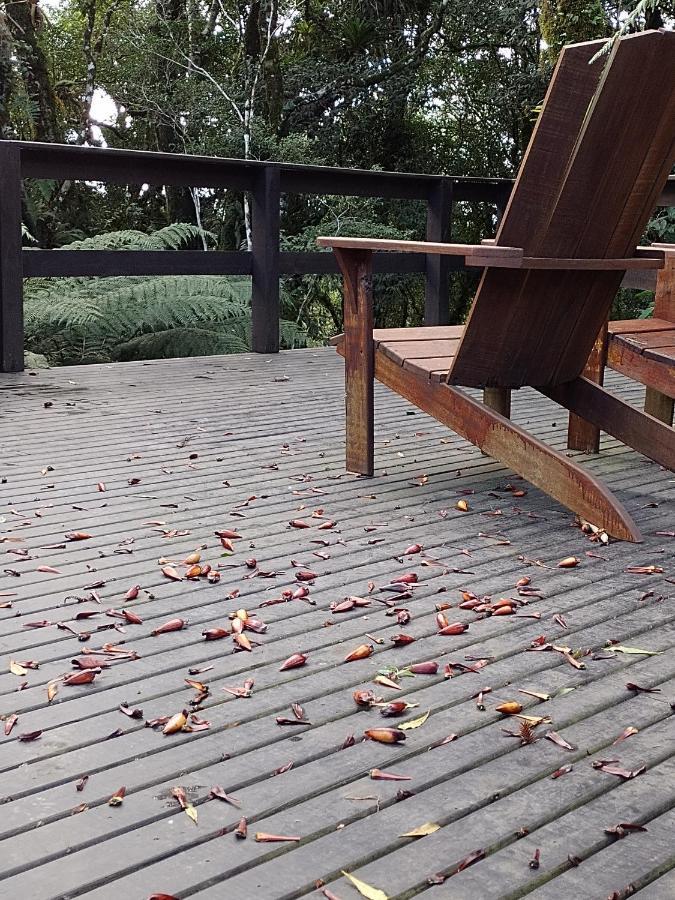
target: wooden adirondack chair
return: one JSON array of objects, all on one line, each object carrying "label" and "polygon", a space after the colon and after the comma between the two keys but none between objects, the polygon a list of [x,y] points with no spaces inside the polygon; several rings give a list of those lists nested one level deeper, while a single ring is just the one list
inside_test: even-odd
[{"label": "wooden adirondack chair", "polygon": [[[626,269],[663,266],[662,253],[635,248],[675,159],[675,34],[659,30],[629,36],[616,42],[609,56],[588,64],[603,42],[570,45],[562,53],[495,241],[481,246],[324,237],[317,243],[334,249],[344,280],[344,334],[336,343],[345,360],[347,469],[373,475],[373,381],[374,377],[585,518],[620,539],[640,541],[639,530],[624,508],[600,481],[508,420],[508,389],[529,385],[668,468],[675,468],[675,433],[658,420],[626,404],[591,381],[580,376]],[[373,331],[372,253],[379,250],[463,255],[467,264],[485,268],[466,326]],[[457,386],[488,388],[482,404]]]}]

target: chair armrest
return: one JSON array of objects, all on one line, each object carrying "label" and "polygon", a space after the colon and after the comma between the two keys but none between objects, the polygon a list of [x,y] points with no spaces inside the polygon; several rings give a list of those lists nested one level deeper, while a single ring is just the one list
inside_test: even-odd
[{"label": "chair armrest", "polygon": [[607,271],[656,269],[663,268],[666,254],[660,247],[639,247],[632,258],[569,258],[524,256],[522,248],[497,245],[488,241],[478,244],[461,244],[346,237],[317,237],[317,244],[334,250],[371,252],[375,251],[404,252],[463,257],[466,267],[517,268],[551,270]]},{"label": "chair armrest", "polygon": [[491,265],[498,265],[501,267],[520,268],[524,252],[520,248],[474,244],[439,243],[423,241],[402,241],[386,239],[355,238],[347,237],[317,237],[318,246],[347,250],[402,252],[422,254],[447,255],[464,257],[467,266],[483,267]]}]

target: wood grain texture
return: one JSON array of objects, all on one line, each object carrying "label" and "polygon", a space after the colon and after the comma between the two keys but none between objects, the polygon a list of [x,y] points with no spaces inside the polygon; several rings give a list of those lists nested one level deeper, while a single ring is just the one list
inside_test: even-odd
[{"label": "wood grain texture", "polygon": [[506,418],[510,418],[511,410],[511,391],[506,388],[485,388],[483,391],[483,402],[485,406],[493,410]]},{"label": "wood grain texture", "polygon": [[[560,55],[546,94],[545,100],[520,168],[511,197],[499,226],[495,243],[522,246],[527,255],[539,254],[548,220],[564,183],[567,163],[573,154],[576,140],[601,73],[600,65],[589,66],[590,60],[603,44],[599,41],[564,48]],[[519,386],[526,381],[524,369],[530,352],[524,353],[522,362],[517,351],[510,371],[497,371],[491,361],[498,361],[501,369],[509,365],[504,356],[521,334],[527,343],[524,318],[528,313],[527,304],[521,300],[521,295],[533,273],[499,272],[488,270],[483,275],[467,321],[467,329],[450,377],[452,383],[479,386]],[[535,327],[541,333],[542,323],[537,316]],[[499,330],[492,328],[497,319],[503,324]],[[543,380],[543,374],[535,373],[536,377]]]},{"label": "wood grain texture", "polygon": [[367,250],[343,250],[335,248],[335,252],[343,277],[344,353],[345,358],[346,468],[350,471],[372,476],[374,471],[374,347],[372,338],[374,321],[372,291],[372,253]]},{"label": "wood grain texture", "polygon": [[497,246],[448,243],[438,243],[422,241],[407,241],[386,239],[319,236],[316,241],[319,246],[344,249],[393,251],[415,253],[436,254],[465,257],[468,264],[482,266],[498,261],[504,265],[520,265],[523,255],[522,249],[514,246]]},{"label": "wood grain texture", "polygon": [[670,397],[651,387],[647,386],[645,393],[644,411],[649,415],[663,422],[667,425],[672,426],[674,413],[675,401]]},{"label": "wood grain texture", "polygon": [[[568,426],[568,449],[589,453],[599,453],[600,439],[600,429],[595,425],[570,411]],[[602,385],[604,380],[604,372],[607,361],[608,332],[606,324],[601,330],[596,340],[583,372],[584,377],[597,384]]]},{"label": "wood grain texture", "polygon": [[632,407],[598,385],[585,378],[581,378],[549,389],[542,389],[545,394],[600,428],[666,468],[675,471],[675,431],[660,421]]},{"label": "wood grain texture", "polygon": [[671,397],[675,397],[675,361],[666,359],[659,364],[645,356],[642,351],[626,342],[610,339],[608,347],[607,366],[643,384],[651,387]]},{"label": "wood grain texture", "polygon": [[[24,538],[24,544],[3,543],[4,566],[21,571],[20,578],[0,572],[0,590],[16,592],[13,608],[0,610],[0,708],[21,718],[9,738],[1,731],[0,895],[42,900],[68,896],[146,898],[162,890],[173,896],[242,900],[313,896],[318,877],[339,897],[357,896],[339,873],[348,870],[392,896],[426,895],[426,878],[482,845],[489,857],[432,890],[467,897],[494,896],[506,884],[525,893],[562,876],[570,850],[599,873],[604,852],[619,847],[624,881],[637,881],[664,859],[673,826],[660,830],[661,807],[673,798],[672,714],[664,699],[675,695],[675,611],[657,597],[668,594],[670,539],[654,533],[672,529],[673,476],[607,437],[600,457],[582,460],[626,502],[646,534],[643,546],[590,544],[562,507],[389,390],[376,384],[378,475],[368,482],[345,475],[342,448],[343,362],[330,350],[316,348],[263,357],[251,354],[45,370],[0,378],[0,449],[14,509],[2,524],[2,536]],[[483,674],[405,678],[401,696],[431,716],[400,748],[359,741],[364,729],[382,720],[377,711],[356,710],[351,693],[368,686],[377,668],[427,660],[462,660],[469,655],[491,658]],[[98,624],[133,583],[144,588],[132,606],[145,621],[121,634],[105,631],[92,643],[121,639],[141,657],[104,670],[92,686],[62,688],[49,704],[45,684],[65,672],[84,645],[66,630],[23,628],[34,618],[72,624],[77,611],[99,611]],[[460,590],[504,596],[526,574],[539,592],[517,615],[479,619],[461,610],[471,629],[455,639],[436,635],[435,603],[457,603]],[[374,597],[370,609],[333,616],[329,604],[347,595],[367,596],[369,579],[382,586],[403,571],[416,571],[421,580],[408,601],[415,644],[399,649],[388,640],[398,628]],[[202,715],[213,724],[206,732],[165,737],[118,711],[125,699],[149,717],[174,713],[193,695],[183,680],[192,666],[213,668],[196,678],[210,684]],[[525,748],[505,736],[495,705],[514,696],[523,698],[527,713],[552,716],[554,728],[579,749],[566,752],[545,739]],[[513,395],[514,418],[546,442],[564,451],[565,425],[555,404],[528,388]],[[653,657],[583,658],[587,669],[577,672],[558,654],[525,650],[542,632],[573,647],[602,648],[608,639],[663,652]],[[201,630],[223,625],[238,606],[260,615],[270,627],[251,654],[229,653],[229,641],[204,643]],[[180,560],[203,543],[203,559],[222,563],[220,585],[166,581],[156,561],[161,555]],[[295,582],[291,558],[309,562],[319,574],[308,602],[261,606]],[[601,831],[625,809],[638,809],[649,831],[615,843]],[[590,760],[618,755],[627,766],[646,763],[647,773],[625,783],[592,769]],[[287,522],[320,505],[338,524],[332,531],[292,530]],[[366,629],[384,642],[370,659],[343,665],[344,656],[363,640]],[[302,702],[313,725],[294,730],[275,725],[294,700]],[[292,832],[303,836],[298,846],[256,844],[253,831]],[[9,659],[40,661],[23,691],[7,669]],[[183,785],[199,812],[197,827],[177,808],[170,789]],[[608,380],[631,404],[641,402],[640,386],[609,371]],[[234,526],[244,537],[226,560],[214,530]],[[178,614],[191,621],[183,632],[151,638],[149,630]],[[367,773],[374,767],[410,775],[407,785],[373,781]],[[440,832],[415,841],[398,835],[425,821],[439,822]],[[305,668],[280,673],[281,662],[301,647],[311,652]],[[634,576],[623,571],[628,564],[653,562],[665,567],[664,575]],[[75,599],[94,578],[104,580],[100,605]],[[253,697],[237,701],[221,689],[255,678]],[[254,554],[276,579],[251,578],[243,559]],[[207,796],[215,783],[241,800],[241,811]],[[65,527],[82,527],[94,537],[59,548]],[[624,686],[629,681],[662,689],[659,694],[634,697]],[[151,522],[156,518],[190,533],[167,539]],[[232,832],[240,815],[249,817],[249,841],[237,841]],[[610,745],[626,723],[640,731],[617,748]],[[123,806],[111,810],[107,800],[122,784],[128,788]],[[576,570],[557,569],[557,561],[573,553],[582,560]],[[425,552],[401,561],[392,558],[415,541]],[[542,869],[528,869],[532,846],[542,846]],[[488,683],[493,690],[481,712],[473,695]],[[40,740],[22,745],[16,734],[43,728]],[[546,691],[553,699],[542,704],[518,690]],[[626,852],[643,836],[655,853]],[[550,773],[567,762],[575,769],[557,782]],[[28,548],[31,561],[6,553],[14,546]],[[61,568],[61,576],[37,572],[42,562]],[[528,489],[520,500],[504,489],[508,483]],[[397,790],[408,785],[414,796],[397,803]],[[460,496],[470,502],[467,514],[452,508]],[[275,768],[291,762],[291,770],[272,778]],[[424,485],[409,483],[422,471],[429,477]],[[436,747],[452,730],[458,740]],[[341,750],[349,733],[358,743]],[[83,793],[74,783],[89,774]]]},{"label": "wood grain texture", "polygon": [[[675,153],[675,35],[663,32],[646,32],[617,42],[608,66],[587,65],[594,48],[582,45],[563,51],[530,147],[513,192],[537,206],[536,221],[525,235],[515,220],[516,204],[509,205],[496,242],[523,247],[525,256],[615,258],[632,255],[648,216],[647,207],[653,203]],[[452,383],[485,386],[545,385],[566,382],[581,372],[622,278],[621,272],[509,273],[487,271],[483,277],[450,377]],[[546,166],[555,170],[547,173],[556,191],[541,187]],[[501,327],[490,335],[490,323],[500,317]],[[544,149],[545,158],[535,165]]]},{"label": "wood grain texture", "polygon": [[501,461],[585,519],[601,527],[614,536],[623,540],[641,541],[641,533],[623,506],[598,479],[593,478],[582,468],[544,444],[504,417],[457,389],[445,384],[435,384],[406,371],[378,351],[375,357],[375,375],[380,381],[490,455]]},{"label": "wood grain texture", "polygon": [[627,334],[642,333],[640,332],[649,333],[673,329],[673,322],[664,318],[654,317],[645,319],[617,320],[609,321],[608,328],[610,336]]},{"label": "wood grain texture", "polygon": [[452,340],[418,341],[379,341],[378,350],[401,365],[409,359],[421,359],[435,357],[453,357],[459,343],[458,339]]},{"label": "wood grain texture", "polygon": [[675,245],[663,244],[657,244],[656,247],[662,250],[665,256],[665,263],[663,268],[658,272],[656,285],[653,317],[675,322]]}]

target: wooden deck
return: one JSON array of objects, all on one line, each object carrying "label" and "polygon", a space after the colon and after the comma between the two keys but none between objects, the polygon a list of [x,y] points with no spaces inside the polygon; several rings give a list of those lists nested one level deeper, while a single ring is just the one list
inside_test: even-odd
[{"label": "wooden deck", "polygon": [[[359,898],[344,870],[391,898],[621,898],[630,893],[659,900],[675,896],[675,733],[670,702],[675,700],[675,477],[610,439],[587,465],[617,491],[647,536],[643,545],[591,543],[565,510],[384,389],[377,388],[376,478],[360,479],[343,473],[342,362],[330,349],[287,353],[51,370],[0,376],[1,463],[0,730],[0,897],[138,899],[158,895],[255,900],[307,897]],[[514,418],[560,448],[565,442],[566,414],[540,397],[523,390],[514,399]],[[516,582],[527,575],[537,593],[513,615],[484,618],[458,607],[462,589],[494,598],[517,597]],[[250,651],[233,652],[233,640],[204,641],[203,630],[232,626],[229,615],[242,607],[268,624]],[[209,690],[196,715],[211,727],[168,735],[144,723],[190,709],[198,691],[185,683],[191,669]],[[134,659],[99,653],[106,666],[90,685],[69,685],[56,679],[75,670],[70,661],[110,643],[138,655]],[[183,560],[195,550],[221,573],[220,583],[167,579],[160,569],[169,564],[185,575]],[[437,660],[438,675],[401,678],[402,691],[372,683],[379,668]],[[356,689],[415,704],[400,720],[355,707]],[[501,716],[494,707],[516,699],[530,716],[550,717],[534,729],[534,744],[509,736],[523,720]],[[429,711],[429,718],[396,746],[362,740],[364,730],[416,720]],[[307,597],[273,605],[302,569],[318,573]],[[410,598],[379,590],[406,571],[420,576]],[[442,603],[449,620],[471,623],[460,636],[437,636],[436,612]],[[371,605],[335,615],[329,606],[350,595],[369,598]],[[575,655],[528,650],[540,635]],[[278,725],[275,717],[294,718],[292,703],[302,704],[308,725]],[[183,630],[152,636],[152,630],[178,616],[190,622]],[[642,388],[610,376],[624,397],[640,403]],[[375,644],[374,656],[346,664],[345,656],[363,643]],[[627,779],[593,766],[599,760],[620,760],[613,765],[640,775]],[[234,552],[226,556],[214,531],[235,529]],[[283,661],[298,651],[308,654],[305,666],[279,671]],[[226,693],[249,678],[256,682],[248,700]],[[645,826],[621,839],[605,831],[621,823]],[[178,786],[196,812],[196,825],[171,793]],[[410,624],[398,625],[386,600],[410,611]],[[292,842],[255,842],[258,832],[300,838]],[[408,781],[373,780],[373,768],[404,775]],[[239,800],[241,808],[209,795],[215,785]],[[133,611],[142,625],[107,615],[109,609]],[[657,655],[608,652],[609,641]],[[10,673],[10,661],[40,663],[25,674]],[[424,837],[403,836],[427,822],[440,827]],[[417,640],[396,648],[389,638],[403,631]],[[243,815],[249,823],[246,841],[233,833]],[[565,749],[545,736],[552,730],[575,749]],[[650,574],[630,574],[630,566],[659,566]],[[116,808],[108,800],[124,785],[127,794]],[[581,560],[575,569],[556,566],[569,555]],[[87,532],[91,537],[69,542],[68,532]],[[627,689],[627,683],[656,689],[653,694]],[[137,600],[124,599],[133,585],[141,585]],[[416,542],[423,552],[401,557]],[[615,744],[628,727],[639,731]]]}]

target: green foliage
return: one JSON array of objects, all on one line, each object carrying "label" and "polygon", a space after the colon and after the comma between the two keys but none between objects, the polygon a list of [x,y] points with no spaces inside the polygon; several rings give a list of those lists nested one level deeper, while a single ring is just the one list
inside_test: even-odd
[{"label": "green foliage", "polygon": [[[673,26],[674,0],[500,0],[462,3],[457,0],[269,0],[264,3],[212,0],[61,0],[48,6],[0,1],[0,136],[83,144],[409,172],[502,177],[515,175],[559,49],[565,41],[585,40],[644,27]],[[248,284],[242,279],[89,279],[27,283],[30,342],[53,361],[82,361],[238,349],[248,346]],[[97,185],[71,180],[24,182],[24,244],[37,247],[200,248],[205,238],[217,250],[246,249],[252,223],[245,195],[237,190],[189,190],[181,186]],[[425,208],[419,202],[285,195],[280,215],[283,247],[310,251],[319,232],[421,238],[425,232]],[[319,343],[342,327],[339,285],[334,275],[284,279],[282,298],[284,340],[289,347],[304,339]],[[425,304],[421,277],[378,276],[376,319],[380,325],[419,325]],[[453,239],[473,242],[495,233],[495,208],[461,203],[454,206]],[[451,321],[463,321],[477,276],[465,273],[450,278]],[[670,210],[653,219],[648,238],[665,241],[675,231]],[[616,308],[643,310],[648,301],[625,293]]]},{"label": "green foliage", "polygon": [[[26,283],[25,296],[26,346],[29,351],[45,355],[51,364],[62,364],[203,355],[247,351],[250,345],[250,281],[244,278],[212,276],[176,276],[142,277],[123,276],[98,278],[29,279]],[[110,233],[74,242],[64,249],[75,251],[86,249],[177,249],[206,235],[194,226],[180,222],[149,235],[132,231]],[[282,344],[288,347],[304,345],[305,335],[292,322],[281,322]]]}]

